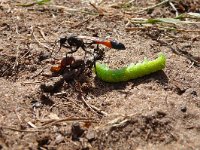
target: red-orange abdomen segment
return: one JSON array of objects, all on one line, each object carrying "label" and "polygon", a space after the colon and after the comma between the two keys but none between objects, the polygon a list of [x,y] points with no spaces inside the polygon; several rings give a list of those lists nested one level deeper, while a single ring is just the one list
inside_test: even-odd
[{"label": "red-orange abdomen segment", "polygon": [[104,45],[109,48],[112,48],[112,45],[110,41],[95,41],[96,44],[100,44]]},{"label": "red-orange abdomen segment", "polygon": [[101,44],[106,46],[106,47],[120,50],[125,50],[126,49],[124,45],[124,44],[121,43],[114,40],[110,41],[106,40],[107,41],[95,41],[96,44]]}]

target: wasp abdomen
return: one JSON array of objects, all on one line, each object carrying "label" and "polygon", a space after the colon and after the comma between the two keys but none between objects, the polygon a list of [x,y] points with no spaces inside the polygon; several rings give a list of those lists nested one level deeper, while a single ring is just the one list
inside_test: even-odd
[{"label": "wasp abdomen", "polygon": [[112,46],[112,48],[120,50],[125,50],[126,49],[124,45],[124,44],[121,43],[113,40],[111,41],[110,42]]}]

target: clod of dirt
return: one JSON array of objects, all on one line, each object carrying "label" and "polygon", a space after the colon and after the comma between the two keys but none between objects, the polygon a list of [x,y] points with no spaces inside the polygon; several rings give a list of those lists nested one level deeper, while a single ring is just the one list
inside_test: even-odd
[{"label": "clod of dirt", "polygon": [[53,93],[51,94],[58,92],[61,88],[64,83],[64,81],[62,77],[62,76],[54,78],[53,77],[54,80],[46,84],[41,84],[40,87],[43,92],[48,93]]},{"label": "clod of dirt", "polygon": [[185,93],[189,95],[196,96],[197,97],[198,96],[197,91],[193,88],[188,88]]},{"label": "clod of dirt", "polygon": [[132,148],[137,146],[137,141],[140,140],[141,144],[147,143],[169,143],[173,141],[176,141],[176,137],[174,136],[173,131],[172,122],[170,118],[168,118],[166,113],[161,111],[159,111],[143,116],[140,115],[136,116],[124,117],[116,119],[117,118],[113,119],[116,121],[110,121],[108,125],[104,128],[100,128],[98,132],[97,133],[97,137],[92,144],[96,145],[100,149],[108,149],[106,148],[111,147],[114,149],[118,149],[118,146],[122,146],[119,144],[119,145],[116,143],[121,143],[128,142],[129,146],[127,145],[127,147],[119,148],[120,149],[130,149],[130,144]]},{"label": "clod of dirt", "polygon": [[166,116],[167,114],[165,112],[161,111],[156,111],[155,115],[159,118],[162,118]]},{"label": "clod of dirt", "polygon": [[81,125],[77,122],[76,122],[72,124],[71,132],[72,136],[72,140],[77,141],[78,141],[81,136],[83,135],[84,131],[80,126]]},{"label": "clod of dirt", "polygon": [[88,132],[87,132],[85,137],[87,138],[89,142],[93,142],[91,141],[95,140],[96,136],[96,131],[92,130],[88,130]]},{"label": "clod of dirt", "polygon": [[92,147],[90,143],[88,143],[87,139],[83,138],[80,138],[81,145],[81,149],[84,150],[90,150]]},{"label": "clod of dirt", "polygon": [[40,136],[42,137],[37,138],[38,145],[38,149],[40,149],[40,147],[43,147],[45,145],[49,145],[50,141],[50,136],[46,135],[44,136]]},{"label": "clod of dirt", "polygon": [[40,99],[42,104],[50,106],[51,106],[55,103],[47,96],[43,95],[42,94]]},{"label": "clod of dirt", "polygon": [[186,89],[185,88],[181,88],[177,86],[176,86],[174,90],[178,95],[183,95],[181,94],[185,93]]},{"label": "clod of dirt", "polygon": [[48,52],[43,52],[43,51],[39,54],[38,59],[40,61],[42,61],[46,59],[50,58],[51,54]]},{"label": "clod of dirt", "polygon": [[16,58],[13,56],[2,56],[1,54],[0,63],[0,77],[7,76],[13,75],[12,74],[12,70],[11,72],[13,64],[11,63],[14,63]]},{"label": "clod of dirt", "polygon": [[31,101],[31,103],[33,108],[38,108],[42,107],[42,103],[35,100]]}]

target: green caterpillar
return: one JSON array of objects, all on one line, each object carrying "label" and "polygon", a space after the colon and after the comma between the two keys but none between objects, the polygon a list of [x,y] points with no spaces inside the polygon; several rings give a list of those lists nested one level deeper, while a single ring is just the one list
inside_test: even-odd
[{"label": "green caterpillar", "polygon": [[166,62],[166,58],[164,54],[162,53],[160,53],[157,59],[150,61],[149,62],[146,58],[142,63],[137,63],[136,65],[132,64],[129,65],[129,66],[118,69],[111,69],[107,66],[98,62],[96,62],[96,66],[95,68],[97,77],[106,82],[119,82],[126,81],[147,75],[157,71],[161,70],[166,67],[165,66]]}]

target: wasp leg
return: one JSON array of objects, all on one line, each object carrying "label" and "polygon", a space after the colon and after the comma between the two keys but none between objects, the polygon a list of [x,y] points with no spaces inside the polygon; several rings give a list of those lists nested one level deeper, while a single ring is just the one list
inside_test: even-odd
[{"label": "wasp leg", "polygon": [[96,58],[98,58],[97,54],[98,56],[99,47],[98,43],[97,46],[94,50],[93,57],[93,63],[95,70],[95,74],[97,74],[96,69],[96,62],[98,59]]},{"label": "wasp leg", "polygon": [[88,54],[92,54],[92,52],[86,50],[86,48],[84,44],[83,46],[80,47],[84,50],[85,53],[84,58],[85,60],[86,58],[87,53]]}]

